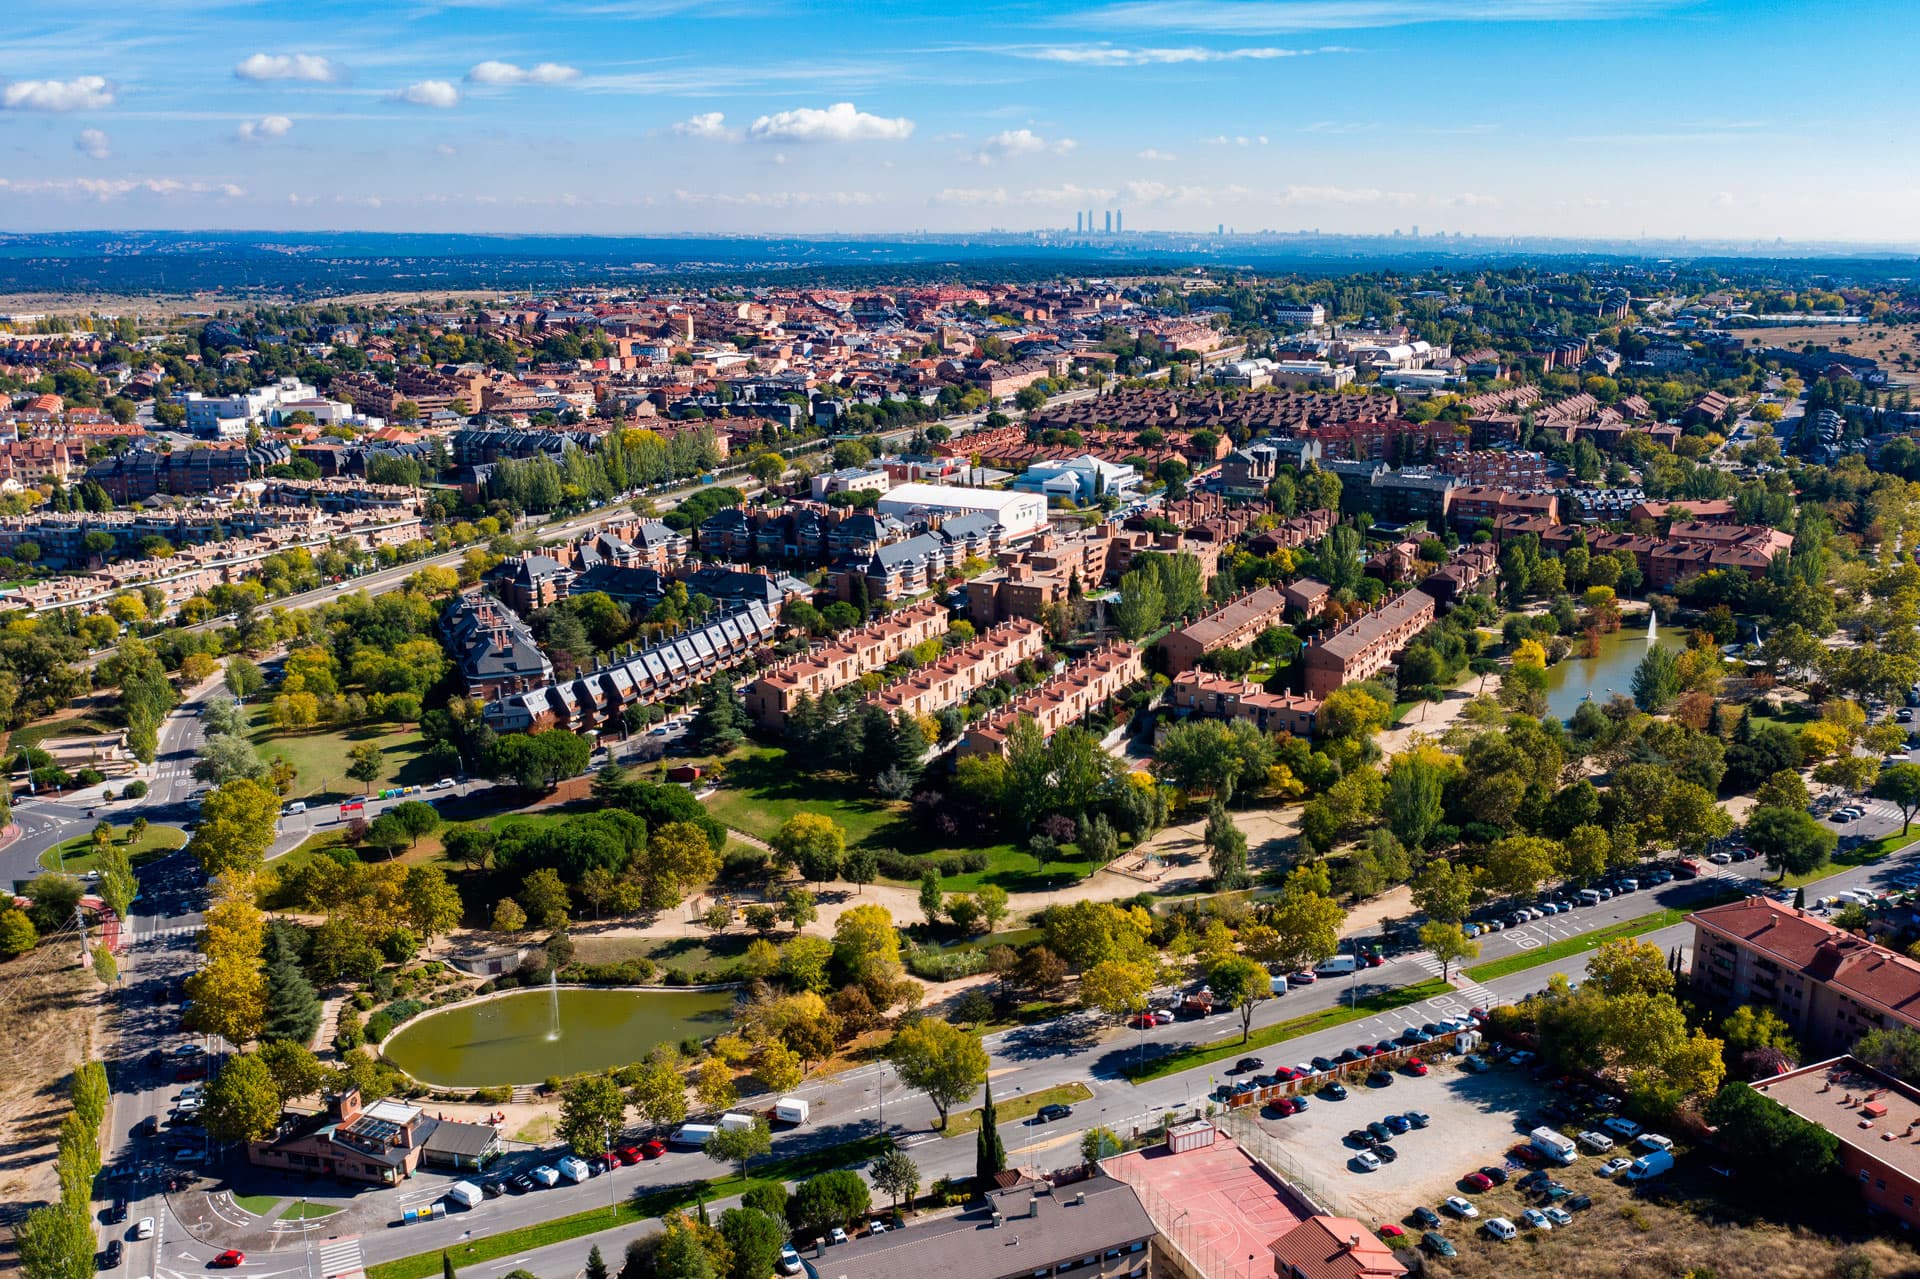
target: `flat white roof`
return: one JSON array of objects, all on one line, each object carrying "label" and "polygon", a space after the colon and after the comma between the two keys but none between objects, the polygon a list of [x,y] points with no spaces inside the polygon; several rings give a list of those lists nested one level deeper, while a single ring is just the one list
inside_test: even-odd
[{"label": "flat white roof", "polygon": [[879,506],[884,512],[920,506],[932,508],[1003,511],[1008,508],[1029,505],[1040,500],[1035,494],[1015,491],[1005,491],[920,483],[909,483],[896,486],[880,498]]}]

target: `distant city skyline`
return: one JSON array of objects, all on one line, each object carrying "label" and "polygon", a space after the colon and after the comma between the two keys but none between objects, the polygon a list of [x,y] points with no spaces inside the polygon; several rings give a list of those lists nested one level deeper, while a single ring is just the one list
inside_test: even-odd
[{"label": "distant city skyline", "polygon": [[1920,19],[1898,0],[1780,4],[1733,0],[1147,0],[862,6],[752,0],[562,0],[514,7],[502,0],[243,6],[219,0],[105,0],[94,7],[14,0],[0,54],[0,228],[19,231],[131,228],[626,233],[1151,232],[1284,231],[1761,240],[1913,244],[1920,236],[1920,148],[1910,133],[1920,99],[1909,65]]}]

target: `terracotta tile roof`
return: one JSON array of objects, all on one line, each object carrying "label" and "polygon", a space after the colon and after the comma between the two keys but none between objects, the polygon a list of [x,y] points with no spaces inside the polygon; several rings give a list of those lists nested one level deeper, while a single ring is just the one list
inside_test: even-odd
[{"label": "terracotta tile roof", "polygon": [[1920,962],[1856,937],[1819,918],[1766,898],[1749,899],[1699,911],[1688,917],[1689,921],[1734,939],[1811,978],[1831,985],[1859,1002],[1883,1008],[1910,1025],[1920,1025]]},{"label": "terracotta tile roof", "polygon": [[1316,1215],[1302,1222],[1267,1245],[1276,1259],[1276,1274],[1290,1278],[1295,1275],[1308,1279],[1385,1279],[1407,1273],[1388,1246],[1355,1219]]}]

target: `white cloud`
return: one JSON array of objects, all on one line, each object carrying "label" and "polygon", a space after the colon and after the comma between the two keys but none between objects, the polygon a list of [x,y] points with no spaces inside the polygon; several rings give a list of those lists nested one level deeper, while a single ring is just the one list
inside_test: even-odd
[{"label": "white cloud", "polygon": [[1100,67],[1128,67],[1270,60],[1309,56],[1319,53],[1348,52],[1342,48],[1296,49],[1272,47],[1250,47],[1217,49],[1197,46],[1148,48],[1131,48],[1102,44],[1055,46],[1013,51],[1015,56],[1070,65]]},{"label": "white cloud", "polygon": [[1732,193],[1727,191],[1719,191],[1712,197],[1711,204],[1717,208],[1732,208],[1736,202]]},{"label": "white cloud", "polygon": [[397,101],[439,109],[449,109],[457,106],[460,100],[459,90],[452,84],[444,80],[429,79],[413,83],[395,92],[392,96]]},{"label": "white cloud", "polygon": [[250,121],[244,122],[237,128],[236,137],[242,141],[261,141],[274,139],[285,135],[293,126],[293,120],[283,115],[269,115],[257,122]]},{"label": "white cloud", "polygon": [[319,83],[334,83],[344,78],[345,69],[328,58],[312,54],[275,54],[257,53],[236,64],[233,74],[238,78],[255,82],[276,81],[301,81]]},{"label": "white cloud", "polygon": [[1137,153],[1137,158],[1148,161],[1172,162],[1178,158],[1175,154],[1162,151],[1155,148],[1148,148]]},{"label": "white cloud", "polygon": [[995,159],[1049,153],[1065,156],[1077,148],[1077,141],[1069,138],[1050,141],[1027,128],[1001,132],[985,139],[981,149],[974,157],[982,165],[991,164]]},{"label": "white cloud", "polygon": [[10,82],[0,92],[0,106],[9,109],[61,112],[112,107],[118,87],[111,81],[101,76],[87,75],[66,81],[48,80],[26,80]]},{"label": "white cloud", "polygon": [[0,193],[10,192],[25,195],[47,195],[88,198],[105,202],[138,193],[162,196],[195,195],[216,195],[239,199],[246,194],[245,189],[231,183],[199,180],[185,181],[167,178],[135,178],[13,179],[0,178]]},{"label": "white cloud", "polygon": [[912,135],[915,125],[911,119],[882,117],[859,111],[848,101],[824,108],[798,108],[759,117],[749,126],[748,135],[753,140],[787,142],[903,141]]},{"label": "white cloud", "polygon": [[1385,204],[1402,206],[1416,202],[1416,197],[1412,193],[1389,191],[1373,188],[1347,188],[1332,186],[1289,186],[1275,196],[1275,202],[1282,205],[1348,205]]},{"label": "white cloud", "polygon": [[1074,24],[1099,27],[1208,32],[1232,36],[1324,30],[1348,30],[1434,23],[1610,20],[1674,8],[1679,0],[1129,0],[1073,15]]},{"label": "white cloud", "polygon": [[81,131],[75,142],[75,148],[94,160],[105,160],[111,157],[111,143],[107,134],[100,130],[90,128]]},{"label": "white cloud", "polygon": [[504,61],[487,60],[477,64],[467,72],[467,82],[488,85],[562,85],[578,80],[581,74],[577,68],[563,64],[544,62],[528,68]]},{"label": "white cloud", "polygon": [[1219,201],[1232,201],[1244,198],[1249,193],[1245,187],[1234,185],[1221,188],[1212,188],[1190,185],[1174,185],[1152,180],[1135,179],[1125,184],[1125,192],[1128,202],[1135,204],[1174,205],[1193,207],[1209,206]]},{"label": "white cloud", "polygon": [[708,141],[722,141],[731,142],[740,140],[741,132],[726,125],[724,114],[720,112],[705,112],[672,125],[672,132],[679,136]]},{"label": "white cloud", "polygon": [[1116,194],[1112,189],[1084,187],[1076,184],[1068,183],[1050,187],[1031,188],[1013,193],[1004,188],[946,188],[934,194],[929,202],[938,205],[965,207],[983,207],[1009,205],[1080,205],[1108,201]]},{"label": "white cloud", "polygon": [[458,155],[458,150],[455,146],[446,143],[442,143],[435,146],[435,153],[444,158],[452,158]]}]

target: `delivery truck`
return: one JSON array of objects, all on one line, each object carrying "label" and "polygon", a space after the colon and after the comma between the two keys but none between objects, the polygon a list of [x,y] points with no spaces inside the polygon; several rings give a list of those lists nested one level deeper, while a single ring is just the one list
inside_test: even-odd
[{"label": "delivery truck", "polygon": [[557,1163],[558,1170],[570,1181],[576,1184],[584,1182],[589,1179],[591,1172],[586,1162],[578,1157],[571,1156],[560,1159]]},{"label": "delivery truck", "polygon": [[684,1125],[673,1133],[670,1143],[675,1146],[694,1148],[703,1147],[708,1139],[720,1131],[717,1125],[695,1123]]},{"label": "delivery truck", "polygon": [[1548,1127],[1538,1127],[1530,1133],[1531,1145],[1562,1165],[1571,1164],[1578,1159],[1578,1150],[1575,1142],[1556,1130]]},{"label": "delivery truck", "polygon": [[734,1112],[729,1112],[722,1115],[719,1124],[720,1129],[731,1131],[742,1131],[752,1129],[755,1125],[755,1117],[749,1114]]},{"label": "delivery truck", "polygon": [[477,1207],[485,1200],[482,1188],[471,1182],[462,1181],[456,1183],[448,1189],[446,1196],[447,1201],[463,1209],[472,1209]]},{"label": "delivery truck", "polygon": [[805,1123],[808,1119],[810,1111],[809,1103],[803,1099],[792,1097],[784,1097],[776,1100],[774,1107],[774,1117],[777,1122],[796,1125]]}]

